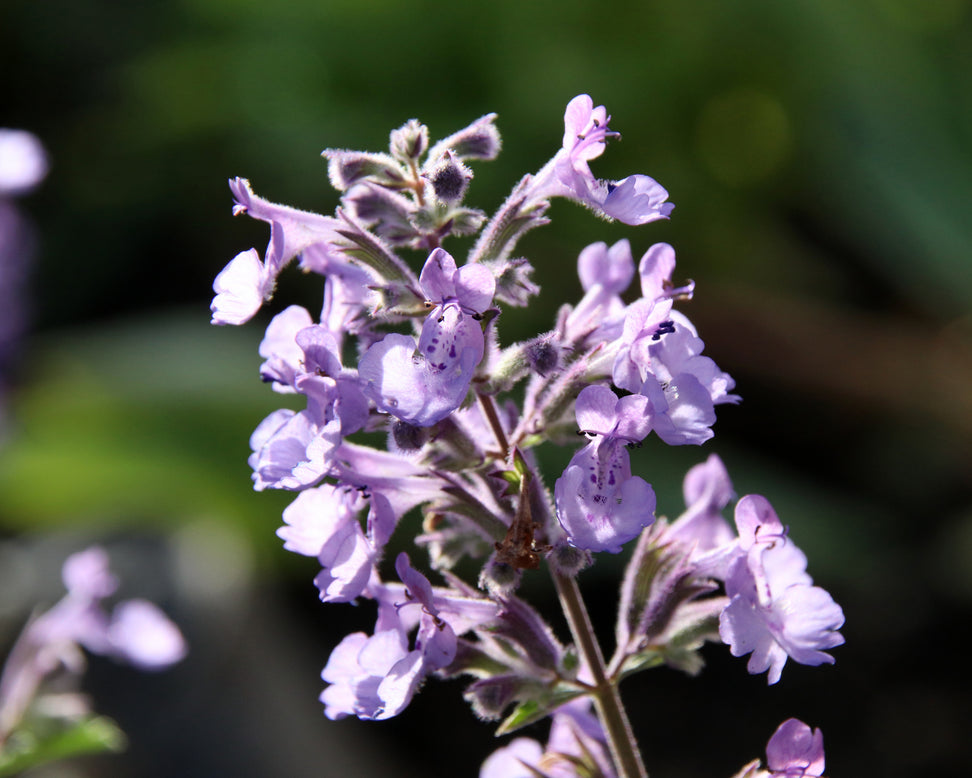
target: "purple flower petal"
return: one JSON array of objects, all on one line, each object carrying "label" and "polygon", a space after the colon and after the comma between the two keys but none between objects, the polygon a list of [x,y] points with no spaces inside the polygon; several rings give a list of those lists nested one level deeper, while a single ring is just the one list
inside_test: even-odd
[{"label": "purple flower petal", "polygon": [[601,205],[602,210],[609,216],[629,225],[639,225],[662,219],[668,219],[675,205],[667,202],[668,192],[652,178],[644,175],[632,175],[608,187],[609,193]]},{"label": "purple flower petal", "polygon": [[108,638],[113,653],[141,669],[156,670],[165,668],[181,660],[187,654],[187,646],[180,631],[157,606],[145,600],[135,599],[122,602],[115,608],[108,630]]},{"label": "purple flower petal", "polygon": [[813,729],[798,719],[790,718],[777,729],[767,744],[767,766],[775,776],[779,775],[783,778],[806,778],[822,776],[825,766],[825,759],[822,732],[818,729]]},{"label": "purple flower petal", "polygon": [[337,525],[323,546],[318,557],[323,569],[313,580],[320,593],[320,599],[324,602],[354,602],[364,591],[373,571],[377,554],[364,535],[356,516],[352,516]]},{"label": "purple flower petal", "polygon": [[65,561],[62,568],[62,579],[70,595],[81,600],[98,600],[114,593],[118,585],[118,579],[110,572],[108,554],[103,548],[95,546],[69,556]]},{"label": "purple flower petal", "polygon": [[211,304],[212,323],[219,325],[238,325],[244,323],[254,316],[268,296],[272,293],[274,281],[268,274],[255,249],[250,249],[237,255],[217,276],[213,284],[213,289],[216,294]]},{"label": "purple flower petal", "polygon": [[338,526],[353,520],[364,503],[360,493],[355,490],[327,484],[301,491],[296,498],[283,512],[284,526],[278,529],[276,534],[282,539],[286,550],[307,556],[317,557]]},{"label": "purple flower petal", "polygon": [[417,426],[429,426],[443,419],[460,406],[465,398],[475,371],[484,354],[484,337],[479,323],[460,311],[457,305],[447,305],[438,319],[427,318],[417,349],[413,338],[395,333],[372,345],[359,361],[359,373],[365,392],[375,403],[378,409]]},{"label": "purple flower petal", "polygon": [[589,245],[582,250],[578,258],[578,274],[585,292],[591,289],[598,284],[606,294],[616,295],[625,291],[632,281],[635,269],[629,241],[623,238],[608,248],[606,243],[602,242]]},{"label": "purple flower petal", "polygon": [[273,382],[273,387],[276,391],[287,392],[295,391],[296,376],[304,370],[302,362],[304,355],[302,348],[296,341],[297,333],[313,324],[311,316],[302,306],[292,305],[274,317],[268,326],[264,338],[259,347],[259,353],[265,360],[260,370],[263,381]]},{"label": "purple flower petal", "polygon": [[543,753],[543,746],[537,741],[529,738],[519,737],[511,741],[505,746],[494,751],[483,763],[480,769],[479,778],[536,778],[537,772],[530,768],[538,765]]},{"label": "purple flower petal", "polygon": [[749,673],[758,673],[768,670],[768,684],[778,683],[787,658],[812,666],[834,662],[833,657],[824,651],[843,644],[844,639],[838,631],[844,624],[843,612],[824,589],[812,585],[812,580],[806,572],[806,557],[785,534],[783,527],[768,501],[758,495],[748,495],[737,504],[736,519],[740,532],[739,546],[743,552],[732,562],[725,584],[730,603],[720,617],[720,636],[736,657],[752,652],[748,665]]},{"label": "purple flower petal", "polygon": [[40,141],[32,134],[23,130],[0,128],[0,197],[22,195],[34,188],[47,174],[49,166],[48,158]]}]

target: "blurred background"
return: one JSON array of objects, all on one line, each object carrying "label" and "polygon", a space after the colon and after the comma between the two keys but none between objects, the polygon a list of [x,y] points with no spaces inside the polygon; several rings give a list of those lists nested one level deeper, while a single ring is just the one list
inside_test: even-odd
[{"label": "blurred background", "polygon": [[[497,111],[505,148],[497,162],[478,164],[467,204],[492,212],[522,173],[536,171],[560,146],[565,103],[582,91],[606,106],[622,136],[593,167],[601,178],[646,172],[665,185],[677,207],[671,221],[639,228],[604,224],[575,204],[557,201],[549,225],[521,241],[544,293],[529,310],[504,313],[502,335],[509,340],[550,328],[558,305],[579,298],[575,256],[590,241],[630,238],[636,258],[656,240],[676,246],[679,278],[696,279],[696,299],[682,308],[698,326],[708,354],[736,378],[742,405],[720,408],[715,438],[700,449],[646,441],[635,467],[658,492],[660,514],[679,514],[683,472],[715,451],[724,459],[739,493],[767,494],[810,560],[809,572],[843,605],[848,622],[834,668],[788,667],[772,689],[719,645],[707,647],[708,668],[695,680],[664,669],[632,678],[622,689],[652,776],[728,776],[760,754],[777,724],[792,715],[824,730],[829,776],[965,776],[972,758],[967,732],[972,713],[967,637],[972,603],[972,4],[966,0],[691,0],[679,3],[492,0],[489,4],[417,0],[169,0],[4,0],[0,5],[0,125],[36,132],[51,154],[51,172],[37,191],[17,203],[33,222],[37,246],[29,284],[30,324],[6,390],[0,469],[0,650],[7,650],[33,606],[60,596],[59,565],[67,553],[95,541],[109,548],[127,594],[153,597],[182,627],[192,647],[187,661],[157,676],[94,660],[85,688],[130,736],[127,754],[63,764],[46,776],[207,776],[472,775],[498,743],[462,703],[460,683],[428,683],[402,717],[386,723],[327,722],[318,703],[319,671],[346,632],[373,627],[372,609],[318,603],[313,561],[284,552],[274,534],[290,495],[252,493],[246,461],[249,433],[281,401],[257,380],[262,323],[292,301],[320,308],[320,289],[293,270],[284,274],[273,307],[242,329],[208,324],[212,277],[239,251],[267,245],[266,224],[232,218],[227,178],[242,175],[267,199],[329,214],[338,202],[319,154],[326,147],[384,150],[390,130],[417,116],[440,138],[487,112]],[[580,579],[608,637],[622,558],[602,559]],[[533,574],[526,591],[543,602],[547,581]],[[550,481],[571,452],[550,452]]]}]

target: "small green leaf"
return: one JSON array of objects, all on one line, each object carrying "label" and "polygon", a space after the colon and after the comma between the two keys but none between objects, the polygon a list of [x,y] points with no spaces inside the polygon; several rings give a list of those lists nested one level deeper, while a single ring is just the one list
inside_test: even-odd
[{"label": "small green leaf", "polygon": [[501,471],[495,474],[500,477],[512,486],[515,490],[519,490],[521,479],[520,475],[514,471]]},{"label": "small green leaf", "polygon": [[0,755],[0,777],[14,775],[33,767],[79,755],[122,751],[126,746],[126,737],[111,718],[102,716],[95,716],[72,723],[71,727],[40,735],[32,731],[18,731],[11,736]]},{"label": "small green leaf", "polygon": [[513,461],[514,469],[521,480],[529,478],[529,468],[522,454],[518,449],[514,451]]},{"label": "small green leaf", "polygon": [[509,734],[523,727],[541,720],[552,713],[554,709],[587,693],[576,688],[562,687],[542,703],[534,700],[525,701],[517,705],[514,710],[497,729],[496,736]]}]

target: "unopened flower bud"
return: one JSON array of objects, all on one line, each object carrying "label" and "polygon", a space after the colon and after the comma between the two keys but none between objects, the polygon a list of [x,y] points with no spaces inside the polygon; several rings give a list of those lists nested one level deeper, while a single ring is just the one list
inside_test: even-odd
[{"label": "unopened flower bud", "polygon": [[390,151],[395,158],[404,162],[418,160],[428,147],[428,128],[416,119],[410,119],[406,124],[390,133]]},{"label": "unopened flower bud", "polygon": [[557,572],[566,576],[573,577],[592,563],[592,555],[590,551],[572,546],[567,543],[560,543],[555,546],[547,558],[550,565]]},{"label": "unopened flower bud", "polygon": [[356,184],[346,193],[342,201],[347,213],[368,226],[374,233],[396,245],[413,239],[417,233],[409,218],[415,209],[410,201],[402,195],[368,181]]},{"label": "unopened flower bud", "polygon": [[500,149],[500,135],[494,123],[497,114],[487,114],[463,129],[438,142],[429,153],[429,159],[435,159],[447,150],[462,159],[477,159],[490,160],[495,158]]},{"label": "unopened flower bud", "polygon": [[543,377],[558,367],[560,362],[560,349],[547,337],[541,337],[528,344],[526,356],[533,370]]},{"label": "unopened flower bud", "polygon": [[498,561],[492,556],[481,570],[478,582],[479,588],[483,589],[495,596],[509,597],[518,588],[521,578],[521,571],[508,564]]},{"label": "unopened flower bud", "polygon": [[345,191],[356,183],[367,180],[382,186],[397,189],[402,187],[405,180],[404,172],[397,161],[388,155],[336,149],[326,149],[321,153],[328,161],[328,175],[332,185],[339,191]]},{"label": "unopened flower bud", "polygon": [[498,676],[477,681],[470,685],[463,694],[464,698],[472,707],[475,714],[481,719],[487,721],[499,720],[504,710],[515,700],[516,694],[522,684],[521,680],[511,676]]},{"label": "unopened flower bud", "polygon": [[437,198],[446,203],[455,203],[461,200],[472,177],[472,172],[447,150],[433,167],[424,174],[431,184]]},{"label": "unopened flower bud", "polygon": [[427,442],[428,436],[428,432],[427,428],[419,427],[400,420],[392,424],[390,439],[394,446],[399,452],[406,453],[417,451]]}]

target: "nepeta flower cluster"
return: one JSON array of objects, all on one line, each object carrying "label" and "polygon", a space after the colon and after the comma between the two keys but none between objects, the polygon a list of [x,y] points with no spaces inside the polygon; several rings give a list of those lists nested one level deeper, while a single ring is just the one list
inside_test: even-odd
[{"label": "nepeta flower cluster", "polygon": [[[697,330],[678,306],[692,299],[695,284],[677,280],[674,248],[664,243],[651,244],[636,264],[629,240],[586,246],[576,261],[582,296],[561,308],[548,330],[522,342],[503,344],[498,336],[504,307],[529,305],[539,292],[530,262],[515,252],[520,236],[546,223],[552,198],[569,198],[605,218],[636,226],[670,217],[673,207],[660,184],[640,173],[615,181],[597,179],[590,166],[614,136],[606,110],[582,94],[567,105],[561,146],[537,173],[524,176],[492,217],[464,204],[475,165],[498,155],[501,140],[492,113],[432,145],[426,127],[414,119],[391,133],[388,153],[326,149],[329,179],[342,196],[332,217],[268,202],[239,177],[230,182],[235,212],[270,224],[268,248],[240,252],[215,279],[212,322],[242,325],[272,298],[278,275],[291,260],[320,281],[322,305],[319,316],[293,305],[274,315],[260,344],[261,376],[277,392],[300,396],[297,409],[277,409],[259,424],[250,439],[254,487],[297,491],[278,533],[288,550],[318,559],[316,586],[323,602],[376,602],[375,630],[348,635],[335,648],[322,673],[324,713],[330,718],[386,719],[402,712],[427,677],[470,676],[466,697],[482,719],[501,719],[504,733],[549,716],[553,725],[547,746],[521,738],[489,759],[481,775],[644,775],[616,689],[621,677],[662,664],[697,673],[702,643],[721,638],[735,655],[751,654],[748,669],[776,684],[787,659],[811,665],[834,661],[826,651],[841,643],[842,610],[806,574],[806,562],[765,498],[751,494],[735,503],[735,531],[722,515],[734,498],[723,463],[714,455],[685,476],[686,511],[672,523],[656,517],[656,496],[645,474],[633,474],[628,450],[655,436],[668,445],[699,445],[712,438],[717,406],[738,402],[733,380],[707,356]],[[620,589],[615,652],[606,663],[590,629],[575,578],[600,552],[617,553],[634,546]],[[546,565],[554,579],[575,643],[564,644],[539,612],[516,594],[521,575]],[[535,450],[548,442],[561,443],[576,431],[587,439],[551,485],[540,472]],[[425,517],[415,553],[385,560],[386,545],[413,508]],[[442,246],[451,235],[479,235],[462,264]],[[475,584],[458,577],[456,564],[471,558],[481,571]],[[436,586],[414,561],[423,556],[437,576]],[[385,435],[386,447],[375,447],[375,432]]]}]

